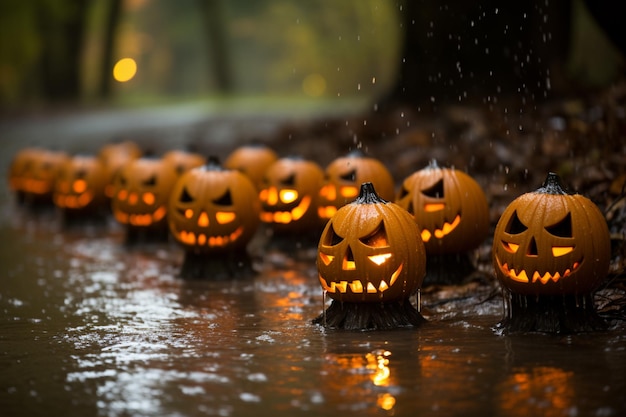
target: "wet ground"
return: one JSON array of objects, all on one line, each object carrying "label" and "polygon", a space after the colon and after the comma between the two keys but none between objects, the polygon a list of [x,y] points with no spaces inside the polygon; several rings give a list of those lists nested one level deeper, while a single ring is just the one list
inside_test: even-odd
[{"label": "wet ground", "polygon": [[178,277],[183,251],[169,242],[128,249],[123,244],[123,230],[113,222],[69,230],[62,228],[54,211],[34,212],[18,207],[2,183],[0,202],[0,266],[0,407],[5,415],[191,416],[304,415],[623,416],[626,412],[626,333],[623,318],[623,194],[619,186],[624,170],[624,114],[617,95],[617,105],[598,100],[598,107],[579,101],[566,101],[532,114],[509,115],[502,109],[449,108],[433,115],[399,110],[381,117],[346,114],[337,117],[281,119],[276,117],[207,119],[204,112],[182,112],[186,117],[161,117],[158,128],[148,122],[133,127],[132,117],[114,129],[102,119],[45,119],[3,127],[1,168],[5,173],[13,151],[29,144],[53,145],[71,152],[94,150],[113,136],[129,135],[154,152],[191,142],[196,149],[222,156],[239,143],[252,139],[263,140],[283,154],[302,153],[324,165],[350,148],[360,147],[384,161],[398,181],[432,159],[467,170],[478,180],[489,197],[493,224],[506,204],[522,192],[538,188],[548,169],[560,171],[569,187],[592,197],[608,217],[614,244],[610,276],[595,299],[611,326],[607,331],[568,336],[536,334],[502,336],[492,329],[502,316],[502,300],[491,269],[489,240],[473,256],[479,271],[459,285],[425,287],[422,292],[422,313],[429,321],[418,329],[366,332],[329,331],[310,323],[325,308],[316,274],[314,245],[288,251],[268,248],[262,236],[253,242],[256,277],[225,282],[189,281]]}]

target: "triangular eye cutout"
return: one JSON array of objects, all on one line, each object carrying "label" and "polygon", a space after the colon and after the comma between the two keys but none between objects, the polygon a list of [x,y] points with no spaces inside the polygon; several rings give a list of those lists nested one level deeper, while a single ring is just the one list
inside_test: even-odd
[{"label": "triangular eye cutout", "polygon": [[156,177],[157,176],[153,175],[142,183],[144,184],[142,185],[148,186],[152,186],[156,185]]},{"label": "triangular eye cutout", "polygon": [[409,194],[409,190],[406,189],[406,187],[402,186],[399,196],[399,199],[401,199],[405,197]]},{"label": "triangular eye cutout", "polygon": [[365,237],[359,239],[362,243],[368,246],[373,247],[385,247],[389,246],[387,235],[384,224],[385,223],[381,221],[380,225],[377,228],[373,233]]},{"label": "triangular eye cutout", "polygon": [[295,185],[295,174],[291,174],[290,176],[281,180],[280,183],[284,185],[291,186]]},{"label": "triangular eye cutout", "polygon": [[213,200],[213,203],[217,205],[226,206],[230,206],[234,203],[232,203],[232,199],[230,191],[230,189],[228,189],[222,196],[217,199]]},{"label": "triangular eye cutout", "polygon": [[339,178],[345,181],[349,181],[354,182],[356,179],[356,169],[354,169],[342,175],[341,174]]},{"label": "triangular eye cutout", "polygon": [[183,188],[183,190],[179,198],[179,201],[183,203],[188,203],[193,201],[194,200],[188,192],[186,188]]},{"label": "triangular eye cutout", "polygon": [[443,179],[441,179],[438,181],[432,186],[422,191],[423,194],[429,197],[436,198],[444,198],[444,186]]},{"label": "triangular eye cutout", "polygon": [[505,229],[506,232],[512,234],[518,234],[523,232],[527,230],[528,229],[520,220],[517,214],[517,210],[516,212],[515,210],[509,221]]},{"label": "triangular eye cutout", "polygon": [[323,244],[326,246],[334,246],[342,242],[343,240],[342,236],[337,235],[333,227],[332,222],[328,231],[325,235]]},{"label": "triangular eye cutout", "polygon": [[76,172],[76,177],[79,178],[85,178],[86,176],[86,171],[81,169]]},{"label": "triangular eye cutout", "polygon": [[573,237],[571,217],[571,213],[568,213],[564,219],[553,225],[545,228],[549,233],[555,236],[569,238]]}]

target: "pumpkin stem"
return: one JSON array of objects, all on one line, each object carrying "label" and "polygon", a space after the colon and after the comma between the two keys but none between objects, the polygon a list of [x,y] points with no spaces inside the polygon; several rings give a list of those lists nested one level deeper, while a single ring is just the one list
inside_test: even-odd
[{"label": "pumpkin stem", "polygon": [[427,168],[432,169],[438,169],[439,167],[439,166],[436,159],[435,160],[434,158],[430,160],[428,165]]},{"label": "pumpkin stem", "polygon": [[354,204],[374,204],[381,203],[385,204],[387,201],[381,198],[376,192],[372,183],[370,182],[366,182],[361,184],[359,196],[355,199]]},{"label": "pumpkin stem", "polygon": [[540,188],[535,191],[536,193],[558,195],[567,195],[568,193],[562,188],[560,177],[555,173],[549,172],[545,180]]}]

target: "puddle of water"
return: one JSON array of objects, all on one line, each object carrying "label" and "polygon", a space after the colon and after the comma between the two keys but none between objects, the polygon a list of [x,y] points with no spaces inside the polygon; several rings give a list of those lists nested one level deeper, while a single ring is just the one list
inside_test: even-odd
[{"label": "puddle of water", "polygon": [[422,297],[429,322],[419,329],[378,332],[328,332],[310,323],[323,310],[322,297],[313,260],[294,260],[284,253],[267,256],[261,273],[252,279],[228,282],[183,281],[176,276],[183,255],[176,246],[164,245],[132,250],[122,247],[123,235],[111,227],[86,233],[60,231],[52,216],[45,215],[35,218],[6,203],[2,208],[5,219],[19,217],[16,225],[0,222],[2,279],[0,286],[0,406],[4,415],[127,416],[180,416],[203,415],[232,416],[356,415],[571,416],[617,416],[626,415],[626,336],[622,330],[563,337],[539,335],[498,336],[490,328],[500,319],[501,307],[498,299],[479,304],[476,296],[442,304],[427,294]]}]

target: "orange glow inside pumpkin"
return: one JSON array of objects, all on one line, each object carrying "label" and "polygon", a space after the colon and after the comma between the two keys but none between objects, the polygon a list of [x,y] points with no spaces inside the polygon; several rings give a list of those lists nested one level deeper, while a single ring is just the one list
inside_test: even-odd
[{"label": "orange glow inside pumpkin", "polygon": [[548,283],[550,281],[557,282],[562,278],[567,277],[574,272],[580,267],[582,260],[579,262],[574,262],[571,267],[562,272],[557,271],[555,272],[546,272],[542,275],[539,271],[534,271],[530,273],[525,270],[516,271],[515,269],[509,267],[507,263],[501,264],[499,260],[496,258],[500,270],[513,281],[525,283],[534,283],[538,281],[544,284]]},{"label": "orange glow inside pumpkin", "polygon": [[114,215],[117,221],[123,224],[129,224],[135,226],[148,226],[154,223],[158,222],[164,218],[167,210],[164,206],[159,206],[153,213],[137,214],[130,214],[119,211],[115,211]]},{"label": "orange glow inside pumpkin", "polygon": [[[325,291],[332,293],[338,292],[342,293],[346,293],[349,288],[352,293],[364,293],[362,292],[372,293],[383,292],[394,285],[403,268],[401,263],[398,268],[393,272],[388,282],[382,279],[377,289],[371,282],[367,281],[365,288],[361,280],[354,280],[350,282],[346,280],[328,283],[320,274],[319,279],[321,285]],[[349,269],[348,267],[343,269]]]},{"label": "orange glow inside pumpkin", "polygon": [[427,242],[434,236],[439,239],[440,239],[449,234],[460,224],[461,220],[461,216],[457,215],[451,223],[445,221],[443,225],[440,229],[436,229],[432,232],[426,229],[421,230],[421,235],[423,242]]},{"label": "orange glow inside pumpkin", "polygon": [[271,212],[265,211],[261,212],[260,216],[261,220],[267,223],[274,223],[287,224],[300,219],[307,211],[311,203],[311,197],[305,195],[301,201],[296,207],[289,211],[277,211]]},{"label": "orange glow inside pumpkin", "polygon": [[208,235],[204,233],[198,233],[191,231],[180,231],[178,234],[180,241],[188,245],[194,245],[214,247],[223,247],[237,240],[243,233],[243,227],[241,226],[233,232],[227,235],[215,236]]}]

